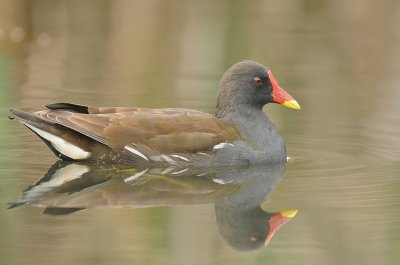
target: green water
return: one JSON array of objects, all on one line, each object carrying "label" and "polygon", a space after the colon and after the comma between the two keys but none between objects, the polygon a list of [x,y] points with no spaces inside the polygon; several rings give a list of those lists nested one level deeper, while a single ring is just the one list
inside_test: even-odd
[{"label": "green water", "polygon": [[[400,4],[395,1],[284,1],[89,1],[0,1],[0,264],[272,264],[396,264],[400,263],[400,128],[400,79],[400,36],[398,32]],[[232,184],[232,189],[221,188],[212,178],[197,179],[162,176],[155,179],[143,174],[134,185],[124,182],[125,174],[108,176],[106,184],[94,186],[97,182],[78,187],[93,187],[69,197],[63,192],[45,194],[40,199],[13,210],[7,210],[10,204],[21,198],[23,191],[42,178],[57,159],[39,139],[20,124],[8,120],[8,108],[15,107],[30,111],[41,109],[44,104],[54,102],[70,102],[100,106],[179,107],[214,112],[218,80],[226,68],[243,59],[252,59],[269,66],[282,87],[299,101],[302,111],[295,111],[276,105],[265,107],[284,137],[290,158],[283,176],[276,179],[275,185],[259,184],[264,193],[246,204],[259,200],[263,212],[272,213],[288,209],[298,209],[297,215],[277,232],[267,247],[259,247],[251,251],[238,251],[226,237],[227,226],[221,224],[220,198],[228,198],[252,178]],[[86,209],[57,216],[42,213],[45,207],[63,204]],[[160,193],[160,187],[169,187],[170,194]],[[141,198],[125,196],[140,193],[144,194]],[[143,193],[147,188],[153,192]]]}]

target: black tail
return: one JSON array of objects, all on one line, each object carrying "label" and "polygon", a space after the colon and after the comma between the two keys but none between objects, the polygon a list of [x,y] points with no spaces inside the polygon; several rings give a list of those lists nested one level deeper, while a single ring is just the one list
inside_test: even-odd
[{"label": "black tail", "polygon": [[73,112],[88,114],[89,114],[87,106],[74,104],[70,103],[54,103],[52,104],[46,104],[45,107],[51,110],[65,110]]}]

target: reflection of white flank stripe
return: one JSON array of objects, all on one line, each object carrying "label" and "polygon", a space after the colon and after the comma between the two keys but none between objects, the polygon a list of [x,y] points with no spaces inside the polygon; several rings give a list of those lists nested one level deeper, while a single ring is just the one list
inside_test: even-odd
[{"label": "reflection of white flank stripe", "polygon": [[137,150],[131,147],[127,146],[123,147],[130,152],[148,161],[150,160],[143,154]]},{"label": "reflection of white flank stripe", "polygon": [[42,130],[35,127],[27,123],[23,122],[23,124],[30,128],[40,136],[49,141],[54,148],[59,152],[65,156],[66,156],[72,159],[78,160],[85,159],[89,157],[91,153],[84,150],[70,143],[59,137]]},{"label": "reflection of white flank stripe", "polygon": [[221,179],[212,179],[213,182],[221,185],[224,185],[226,183]]},{"label": "reflection of white flank stripe", "polygon": [[182,156],[178,155],[172,155],[170,156],[175,157],[185,161],[189,161],[190,160]]},{"label": "reflection of white flank stripe", "polygon": [[226,181],[222,179],[212,179],[213,182],[218,184],[223,185],[228,184],[233,182],[233,180]]},{"label": "reflection of white flank stripe", "polygon": [[171,173],[171,175],[176,175],[184,172],[188,170],[188,168],[181,170],[180,171]]},{"label": "reflection of white flank stripe", "polygon": [[169,173],[175,169],[174,167],[169,167],[167,168],[161,172],[161,175],[164,175]]},{"label": "reflection of white flank stripe", "polygon": [[124,179],[125,184],[126,183],[131,182],[138,178],[144,174],[148,171],[148,168],[131,176]]},{"label": "reflection of white flank stripe", "polygon": [[216,145],[212,148],[216,150],[217,149],[221,149],[228,145],[233,146],[233,144],[229,143],[220,143]]}]

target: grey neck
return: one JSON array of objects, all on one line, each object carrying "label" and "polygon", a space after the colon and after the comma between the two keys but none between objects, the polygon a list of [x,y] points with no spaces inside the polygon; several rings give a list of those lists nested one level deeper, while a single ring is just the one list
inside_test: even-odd
[{"label": "grey neck", "polygon": [[[281,162],[286,161],[286,150],[284,141],[275,125],[272,122],[268,116],[262,109],[254,108],[250,108],[236,108],[230,112],[216,112],[217,117],[232,123],[239,129],[246,141],[253,149],[263,153],[260,159],[277,162]],[[222,114],[224,116],[218,116]]]}]

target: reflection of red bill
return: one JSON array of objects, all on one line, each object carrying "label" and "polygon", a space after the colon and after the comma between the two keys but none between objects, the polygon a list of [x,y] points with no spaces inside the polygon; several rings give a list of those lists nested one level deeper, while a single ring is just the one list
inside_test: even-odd
[{"label": "reflection of red bill", "polygon": [[268,75],[273,89],[272,94],[273,98],[276,103],[281,104],[289,108],[300,110],[300,106],[296,100],[293,97],[280,87],[275,78],[270,70],[268,70]]},{"label": "reflection of red bill", "polygon": [[268,234],[264,243],[264,246],[267,246],[269,242],[275,233],[275,232],[279,230],[279,228],[289,221],[297,214],[298,210],[296,209],[290,209],[292,210],[288,210],[280,212],[275,214],[270,218],[269,223],[270,229]]}]

